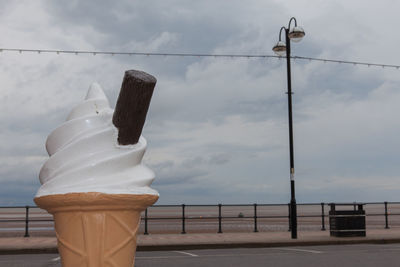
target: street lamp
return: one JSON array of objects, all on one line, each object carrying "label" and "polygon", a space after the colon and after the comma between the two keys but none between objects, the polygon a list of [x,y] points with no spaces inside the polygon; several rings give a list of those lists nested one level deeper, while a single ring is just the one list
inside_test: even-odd
[{"label": "street lamp", "polygon": [[[288,28],[283,27],[280,29],[279,36],[279,40],[277,44],[273,47],[273,50],[277,55],[282,56],[286,54],[287,67],[288,95],[288,107],[289,129],[289,138],[290,160],[290,176],[291,190],[290,211],[290,215],[291,235],[292,239],[297,239],[297,211],[295,195],[294,164],[293,134],[292,106],[291,74],[290,61],[290,41],[298,42],[306,35],[302,27],[297,26],[297,21],[293,16],[289,21]],[[285,32],[285,43],[281,39],[281,35],[283,29]],[[290,26],[293,20],[295,24],[291,30]]]}]

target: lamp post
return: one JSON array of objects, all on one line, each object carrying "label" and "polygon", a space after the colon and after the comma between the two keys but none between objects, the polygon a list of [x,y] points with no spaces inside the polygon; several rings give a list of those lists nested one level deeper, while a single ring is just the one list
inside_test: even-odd
[{"label": "lamp post", "polygon": [[[279,40],[277,44],[273,47],[273,50],[277,55],[282,56],[286,54],[287,67],[288,97],[288,107],[289,129],[289,141],[290,163],[290,180],[291,188],[290,211],[290,215],[291,235],[292,239],[297,239],[297,211],[295,195],[295,183],[294,160],[293,137],[293,130],[292,107],[292,95],[291,82],[290,49],[290,41],[298,42],[305,36],[305,32],[301,27],[297,26],[297,21],[293,16],[289,21],[287,28],[281,27],[279,34]],[[285,42],[282,42],[281,38],[282,30],[286,31],[285,32]],[[291,30],[290,26],[292,21],[294,21],[295,25]]]}]

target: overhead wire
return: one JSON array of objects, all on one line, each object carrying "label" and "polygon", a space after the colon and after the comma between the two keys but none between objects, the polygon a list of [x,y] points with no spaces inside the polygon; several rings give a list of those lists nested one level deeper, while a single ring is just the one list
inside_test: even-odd
[{"label": "overhead wire", "polygon": [[[150,52],[129,52],[107,51],[100,51],[78,50],[66,50],[44,49],[32,49],[10,48],[0,48],[0,52],[29,52],[41,54],[45,53],[68,54],[73,54],[77,55],[81,54],[102,55],[110,55],[112,56],[117,55],[140,56],[157,56],[184,57],[201,57],[224,58],[276,58],[281,59],[286,57],[284,56],[261,54],[214,54],[192,53],[172,53]],[[390,64],[385,64],[366,62],[356,61],[342,60],[322,58],[308,57],[302,56],[291,56],[292,59],[299,60],[317,61],[327,63],[349,64],[354,65],[361,65],[370,67],[394,68],[399,69],[400,65]]]}]

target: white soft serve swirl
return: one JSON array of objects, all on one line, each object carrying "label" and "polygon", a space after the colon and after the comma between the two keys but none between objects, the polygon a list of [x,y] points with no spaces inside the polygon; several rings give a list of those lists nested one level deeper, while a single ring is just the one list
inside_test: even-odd
[{"label": "white soft serve swirl", "polygon": [[48,195],[87,192],[97,192],[111,194],[147,194],[158,195],[157,191],[149,188],[155,176],[152,170],[141,163],[147,144],[146,140],[141,136],[138,143],[134,145],[120,146],[117,141],[118,131],[112,123],[113,112],[103,91],[98,84],[94,83],[90,86],[85,100],[73,109],[64,123],[53,131],[47,138],[46,148],[50,157],[43,166],[40,172],[39,178],[42,185],[38,191],[36,197]]}]

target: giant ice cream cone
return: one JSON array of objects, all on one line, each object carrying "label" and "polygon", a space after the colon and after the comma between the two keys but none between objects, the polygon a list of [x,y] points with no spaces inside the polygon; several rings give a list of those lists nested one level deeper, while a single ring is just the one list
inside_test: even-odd
[{"label": "giant ice cream cone", "polygon": [[[46,147],[50,157],[41,169],[40,178],[42,185],[34,200],[39,207],[45,209],[54,216],[59,251],[63,267],[116,267],[133,266],[136,248],[136,236],[140,221],[140,213],[158,200],[158,193],[149,187],[154,179],[154,173],[141,162],[147,144],[141,133],[148,107],[156,80],[151,75],[136,71],[126,71],[115,113],[109,107],[108,101],[98,84],[93,84],[89,90],[85,100],[71,111],[66,122],[52,132],[47,139]],[[111,122],[112,116],[116,128]],[[129,97],[134,101],[126,101]]]}]

